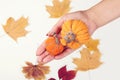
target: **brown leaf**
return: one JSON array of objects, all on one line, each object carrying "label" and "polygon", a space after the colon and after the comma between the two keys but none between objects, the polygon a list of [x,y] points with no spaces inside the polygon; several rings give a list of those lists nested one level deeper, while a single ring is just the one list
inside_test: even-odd
[{"label": "brown leaf", "polygon": [[52,1],[53,5],[53,6],[46,5],[46,9],[48,13],[49,13],[51,18],[56,18],[60,17],[65,14],[68,13],[68,12],[70,9],[69,5],[70,7],[70,0],[64,0],[62,1],[58,0],[54,0]]},{"label": "brown leaf", "polygon": [[84,71],[86,71],[92,69],[98,68],[102,63],[103,62],[100,62],[101,53],[99,51],[95,51],[92,53],[86,48],[85,48],[79,53],[81,54],[81,58],[75,58],[73,59],[73,63],[77,66],[77,70]]},{"label": "brown leaf", "polygon": [[11,16],[7,21],[5,26],[4,24],[3,27],[3,28],[6,33],[13,39],[16,41],[17,41],[17,38],[24,36],[29,32],[25,30],[25,28],[28,24],[28,19],[23,17],[22,17],[19,19],[15,21]]},{"label": "brown leaf", "polygon": [[37,65],[33,65],[32,63],[28,62],[26,62],[27,66],[23,67],[23,68],[22,72],[26,75],[24,76],[29,79],[34,78],[34,80],[44,80],[45,78],[45,74],[48,74],[49,72],[50,71],[48,66],[44,66],[44,65],[40,63]]},{"label": "brown leaf", "polygon": [[97,39],[95,40],[91,38],[92,39],[88,39],[90,40],[85,44],[87,48],[91,51],[94,50],[94,51],[99,49],[97,47],[99,44],[99,40]]}]

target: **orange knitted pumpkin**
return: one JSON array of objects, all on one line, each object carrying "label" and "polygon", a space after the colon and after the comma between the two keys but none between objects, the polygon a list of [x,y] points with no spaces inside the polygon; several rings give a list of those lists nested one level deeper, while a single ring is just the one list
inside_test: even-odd
[{"label": "orange knitted pumpkin", "polygon": [[60,40],[62,44],[63,45],[68,47],[72,49],[76,49],[80,47],[80,46],[88,41],[90,37],[87,26],[86,25],[86,24],[79,20],[69,20],[63,23],[65,24],[62,25],[61,36],[61,40]]},{"label": "orange knitted pumpkin", "polygon": [[46,49],[50,54],[55,56],[56,55],[60,54],[64,49],[64,46],[60,43],[59,39],[55,36],[51,37],[49,37],[46,41]]}]

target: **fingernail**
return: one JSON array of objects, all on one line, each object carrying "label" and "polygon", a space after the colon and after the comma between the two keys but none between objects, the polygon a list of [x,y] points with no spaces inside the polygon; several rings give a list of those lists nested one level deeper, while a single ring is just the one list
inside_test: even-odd
[{"label": "fingernail", "polygon": [[45,35],[48,36],[48,34]]},{"label": "fingernail", "polygon": [[44,59],[42,61],[43,63],[47,63],[48,61]]},{"label": "fingernail", "polygon": [[37,57],[37,62],[42,62],[42,58],[38,56]]},{"label": "fingernail", "polygon": [[43,49],[40,49],[37,53],[36,55],[38,56],[42,54],[44,51]]}]

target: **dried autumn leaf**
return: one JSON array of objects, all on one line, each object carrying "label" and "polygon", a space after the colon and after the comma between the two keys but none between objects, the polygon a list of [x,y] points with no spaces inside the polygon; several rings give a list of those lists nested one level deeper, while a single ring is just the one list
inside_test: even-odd
[{"label": "dried autumn leaf", "polygon": [[46,9],[48,13],[49,13],[51,18],[56,18],[60,17],[65,14],[68,13],[68,12],[70,9],[69,5],[70,7],[70,0],[64,0],[62,1],[58,0],[54,0],[52,1],[53,5],[53,6],[46,5]]},{"label": "dried autumn leaf", "polygon": [[3,28],[6,33],[13,39],[16,41],[17,41],[17,38],[25,36],[25,35],[29,32],[25,30],[25,28],[28,24],[28,19],[23,17],[22,17],[19,19],[15,21],[11,16],[7,21],[6,25],[3,25]]},{"label": "dried autumn leaf", "polygon": [[66,66],[64,66],[58,70],[58,75],[59,79],[66,80],[72,80],[76,75],[76,71],[75,70],[71,70],[67,71]]},{"label": "dried autumn leaf", "polygon": [[99,44],[99,40],[97,39],[95,40],[91,38],[92,39],[88,39],[90,40],[85,44],[87,48],[91,51],[94,50],[94,51],[99,49],[97,47]]},{"label": "dried autumn leaf", "polygon": [[74,79],[76,75],[76,71],[71,70],[70,72],[69,70],[65,76],[63,76],[62,80],[73,80],[73,77]]},{"label": "dried autumn leaf", "polygon": [[33,65],[32,63],[28,62],[26,62],[27,66],[23,67],[22,73],[23,72],[24,73],[26,78],[30,79],[33,78],[35,80],[44,80],[45,78],[45,74],[48,74],[49,72],[50,71],[48,66],[44,66],[44,65],[40,63],[37,65]]},{"label": "dried autumn leaf", "polygon": [[92,69],[98,68],[102,63],[103,62],[100,62],[101,53],[98,51],[94,51],[93,53],[89,53],[91,52],[86,48],[85,48],[79,53],[81,54],[81,58],[75,58],[74,57],[73,62],[77,67],[76,69],[82,71],[86,71]]},{"label": "dried autumn leaf", "polygon": [[49,78],[51,79],[47,79],[50,80],[57,80],[54,78]]},{"label": "dried autumn leaf", "polygon": [[58,70],[58,76],[60,80],[64,75],[66,75],[67,70],[66,67],[67,66],[64,66]]}]

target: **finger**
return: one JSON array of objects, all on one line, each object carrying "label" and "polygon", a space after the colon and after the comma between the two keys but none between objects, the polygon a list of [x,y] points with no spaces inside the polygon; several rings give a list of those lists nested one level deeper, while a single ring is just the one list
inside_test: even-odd
[{"label": "finger", "polygon": [[47,63],[53,60],[54,58],[54,56],[50,55],[49,55],[47,56],[43,59],[44,64],[45,63]]},{"label": "finger", "polygon": [[37,57],[37,61],[39,62],[43,62],[43,59],[49,54],[46,50],[44,53]]},{"label": "finger", "polygon": [[47,34],[47,36],[51,36],[55,33],[59,34],[58,33],[60,32],[62,24],[63,24],[64,20],[65,19],[60,19],[54,26]]},{"label": "finger", "polygon": [[38,56],[42,54],[43,53],[44,53],[46,45],[45,46],[45,42],[43,42],[37,50],[36,55]]},{"label": "finger", "polygon": [[60,26],[56,26],[52,28],[47,34],[47,36],[53,36],[55,32],[57,35],[59,33],[61,29]]},{"label": "finger", "polygon": [[57,37],[60,41],[61,38],[61,34],[58,34]]},{"label": "finger", "polygon": [[75,50],[70,49],[66,49],[64,52],[59,55],[55,56],[55,59],[60,59],[68,55],[74,51]]}]

